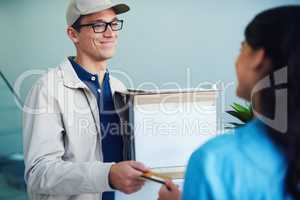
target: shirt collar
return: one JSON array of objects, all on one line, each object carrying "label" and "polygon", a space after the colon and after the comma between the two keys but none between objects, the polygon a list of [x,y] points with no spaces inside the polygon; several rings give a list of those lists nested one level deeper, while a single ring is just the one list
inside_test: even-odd
[{"label": "shirt collar", "polygon": [[[68,58],[72,65],[76,73],[80,80],[85,81],[92,82],[96,80],[98,80],[98,76],[97,74],[93,74],[84,69],[85,68],[80,65],[81,64],[76,63],[74,59],[76,57],[70,57]],[[106,70],[105,75],[105,76],[108,75],[108,70]]]},{"label": "shirt collar", "polygon": [[69,59],[76,73],[80,80],[85,81],[90,81],[94,80],[98,78],[96,74],[93,74],[85,70],[80,64],[76,63],[74,59],[76,57],[70,57],[67,59]]}]

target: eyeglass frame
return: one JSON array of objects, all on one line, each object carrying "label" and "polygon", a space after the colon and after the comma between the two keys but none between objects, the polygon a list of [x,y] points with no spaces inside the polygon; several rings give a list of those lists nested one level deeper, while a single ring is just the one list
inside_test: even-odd
[{"label": "eyeglass frame", "polygon": [[[109,25],[112,31],[117,31],[122,30],[123,26],[124,20],[116,19],[114,20],[110,22],[98,22],[87,24],[82,24],[78,25],[78,28],[91,26],[93,29],[95,34],[96,33],[102,33],[106,32]],[[98,32],[95,30],[95,26],[98,24],[99,24],[101,23],[105,24],[105,28],[102,32]],[[112,25],[113,22],[121,22],[121,25],[119,29],[115,30],[113,30]]]}]

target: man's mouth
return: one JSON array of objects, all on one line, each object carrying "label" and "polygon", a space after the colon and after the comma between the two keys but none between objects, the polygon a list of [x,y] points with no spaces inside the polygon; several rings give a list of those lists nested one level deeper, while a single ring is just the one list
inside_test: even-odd
[{"label": "man's mouth", "polygon": [[101,48],[111,48],[115,47],[116,41],[114,40],[107,40],[103,41],[99,40],[94,40],[95,45]]}]

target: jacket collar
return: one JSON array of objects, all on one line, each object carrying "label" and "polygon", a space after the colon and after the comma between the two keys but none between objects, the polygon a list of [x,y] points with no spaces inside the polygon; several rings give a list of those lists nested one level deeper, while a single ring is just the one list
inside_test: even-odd
[{"label": "jacket collar", "polygon": [[[89,90],[88,86],[82,81],[80,80],[69,59],[66,57],[63,62],[59,65],[60,70],[62,74],[62,76],[63,82],[65,86],[70,88],[77,89],[81,88],[84,89]],[[109,75],[109,80],[111,87],[112,94],[114,94],[116,90],[120,89],[118,85],[114,84],[116,83],[111,77],[111,75]]]},{"label": "jacket collar", "polygon": [[83,88],[88,89],[88,87],[80,80],[75,71],[71,63],[68,58],[64,58],[66,59],[61,63],[59,67],[60,67],[61,73],[62,71],[63,82],[66,87],[77,89],[78,88]]},{"label": "jacket collar", "polygon": [[92,77],[97,77],[97,74],[93,74],[84,69],[81,65],[75,62],[74,57],[70,57],[68,58],[72,65],[72,66],[80,80],[85,81],[91,82]]}]

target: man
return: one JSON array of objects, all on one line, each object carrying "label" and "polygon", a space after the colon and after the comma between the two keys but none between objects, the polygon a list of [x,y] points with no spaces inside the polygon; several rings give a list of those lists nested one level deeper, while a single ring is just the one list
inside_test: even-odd
[{"label": "man", "polygon": [[119,190],[128,194],[138,191],[143,186],[144,181],[140,179],[141,174],[149,170],[142,164],[134,161],[122,161],[122,151],[123,145],[120,133],[119,118],[114,110],[113,95],[116,90],[122,91],[127,90],[120,81],[110,76],[107,67],[107,62],[115,53],[118,35],[118,31],[122,29],[123,21],[117,18],[117,15],[128,11],[129,7],[125,4],[113,4],[108,0],[71,0],[67,13],[68,35],[75,45],[77,53],[77,57],[69,57],[58,67],[50,71],[35,84],[28,95],[24,109],[23,122],[23,132],[25,163],[25,178],[31,199],[63,200],[67,199],[86,200],[114,200],[114,190]]}]

